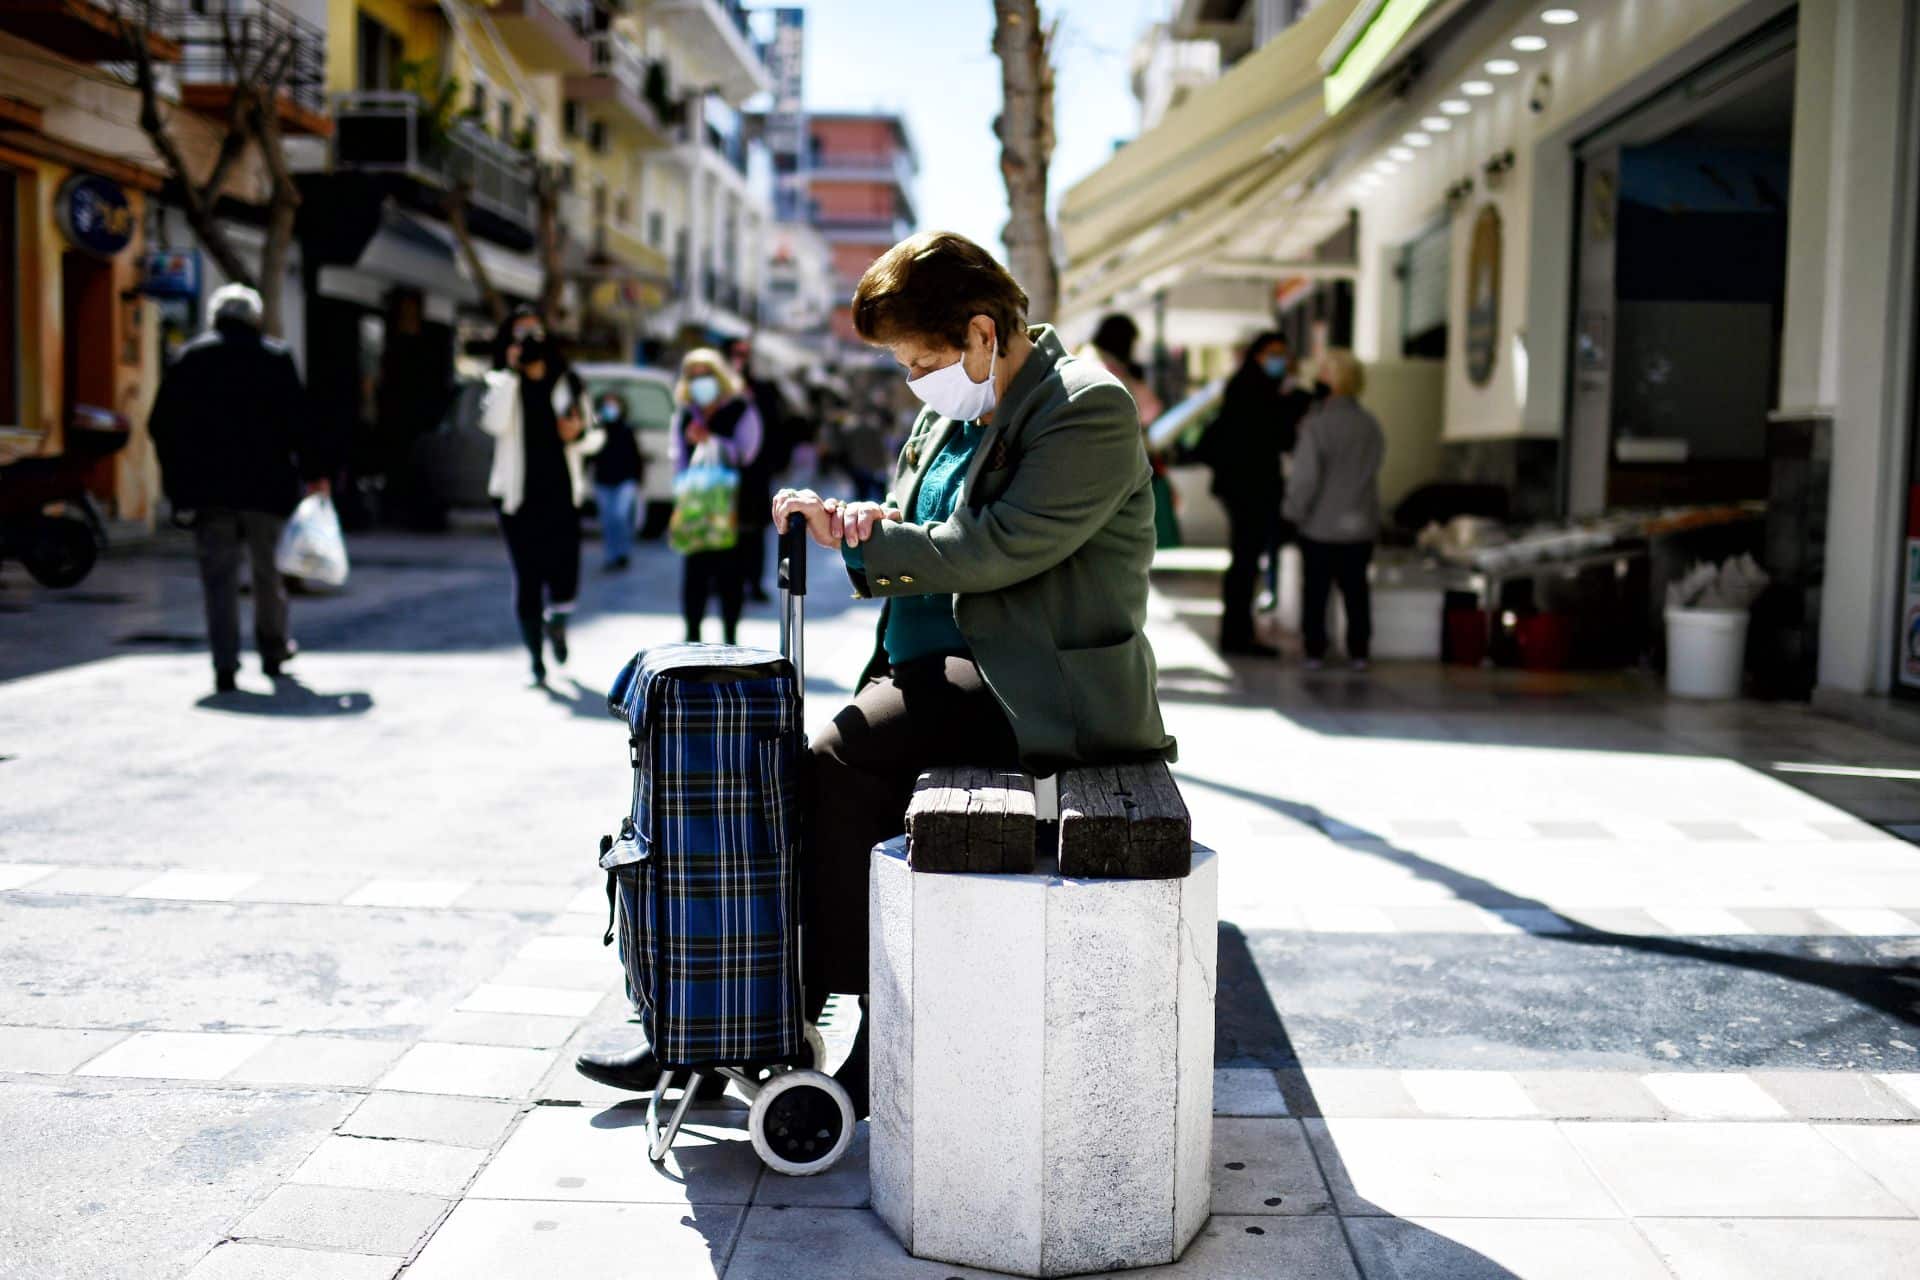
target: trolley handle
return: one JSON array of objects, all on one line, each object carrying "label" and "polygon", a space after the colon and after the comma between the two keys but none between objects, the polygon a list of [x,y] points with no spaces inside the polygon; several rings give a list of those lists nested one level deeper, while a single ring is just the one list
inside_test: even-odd
[{"label": "trolley handle", "polygon": [[806,596],[807,543],[808,539],[806,521],[790,515],[788,528],[779,535],[779,584],[782,589],[797,597]]}]

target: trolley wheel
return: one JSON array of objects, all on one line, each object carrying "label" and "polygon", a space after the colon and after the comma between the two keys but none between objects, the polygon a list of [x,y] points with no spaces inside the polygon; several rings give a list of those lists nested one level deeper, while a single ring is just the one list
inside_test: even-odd
[{"label": "trolley wheel", "polygon": [[810,1176],[831,1168],[848,1149],[856,1125],[850,1098],[840,1084],[820,1071],[796,1070],[777,1075],[759,1091],[750,1111],[748,1125],[753,1148],[770,1169],[791,1176]]}]

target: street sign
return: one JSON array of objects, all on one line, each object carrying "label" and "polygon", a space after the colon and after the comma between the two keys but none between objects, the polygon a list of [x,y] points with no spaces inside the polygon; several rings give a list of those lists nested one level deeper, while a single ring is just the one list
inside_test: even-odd
[{"label": "street sign", "polygon": [[161,250],[148,253],[144,259],[142,277],[142,292],[155,297],[197,298],[201,289],[201,260],[198,250]]}]

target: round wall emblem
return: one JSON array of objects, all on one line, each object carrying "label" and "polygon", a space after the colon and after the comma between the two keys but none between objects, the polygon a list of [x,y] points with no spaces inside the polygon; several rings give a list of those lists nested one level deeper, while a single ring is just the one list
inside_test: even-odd
[{"label": "round wall emblem", "polygon": [[119,184],[97,175],[75,173],[62,184],[55,197],[55,217],[64,235],[78,249],[102,258],[112,257],[129,244],[135,231],[135,218],[126,194]]},{"label": "round wall emblem", "polygon": [[1490,381],[1497,361],[1501,278],[1501,220],[1496,206],[1489,204],[1481,209],[1474,222],[1468,263],[1466,332],[1467,374],[1475,385],[1484,386]]}]

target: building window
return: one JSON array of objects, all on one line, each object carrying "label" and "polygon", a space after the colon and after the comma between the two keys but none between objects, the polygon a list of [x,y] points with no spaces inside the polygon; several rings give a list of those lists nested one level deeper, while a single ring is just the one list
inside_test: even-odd
[{"label": "building window", "polygon": [[513,116],[512,103],[503,100],[499,105],[498,120],[499,137],[503,140],[510,142],[513,138]]},{"label": "building window", "polygon": [[578,104],[575,100],[568,100],[563,104],[562,127],[564,135],[568,138],[578,138],[581,133],[581,117]]},{"label": "building window", "polygon": [[587,133],[589,149],[596,155],[606,155],[609,150],[609,140],[607,124],[599,119],[590,122]]},{"label": "building window", "polygon": [[399,89],[400,67],[403,57],[403,46],[398,34],[381,22],[361,11],[358,15],[357,34],[358,68],[358,88],[366,92]]},{"label": "building window", "polygon": [[488,102],[487,87],[484,82],[476,81],[473,86],[470,109],[470,113],[476,118],[483,121],[486,117]]},{"label": "building window", "polygon": [[647,218],[647,239],[649,244],[656,249],[664,248],[664,216],[659,210],[649,211]]},{"label": "building window", "polygon": [[1443,219],[1401,247],[1397,269],[1401,291],[1401,355],[1406,358],[1443,359],[1447,353],[1451,226]]}]

